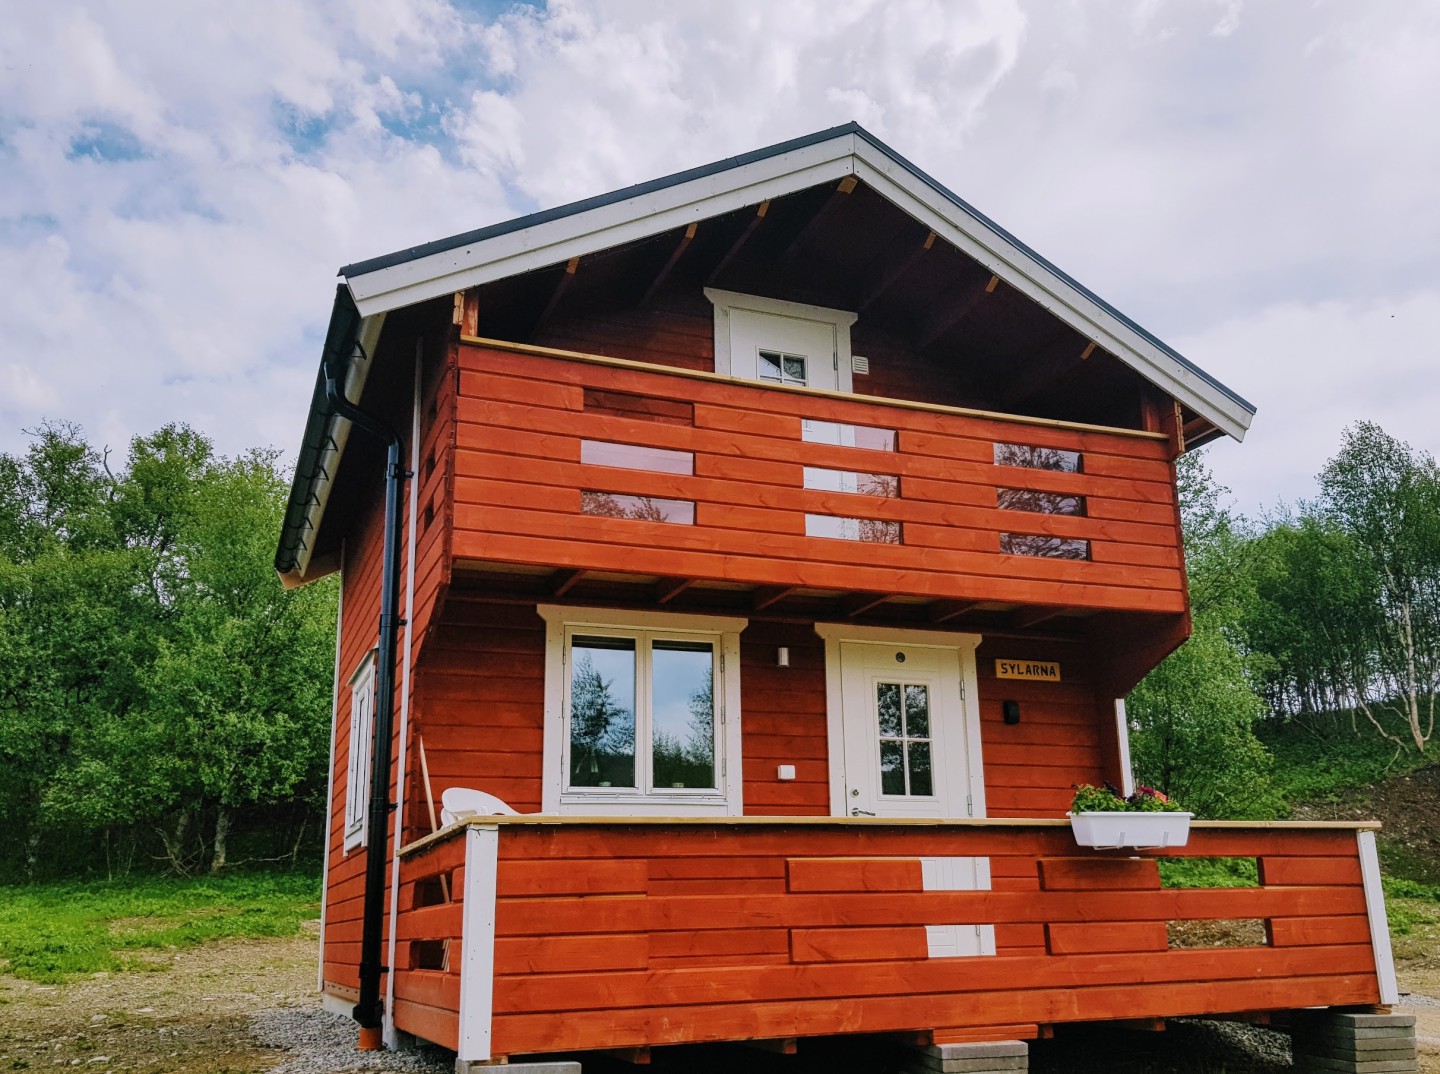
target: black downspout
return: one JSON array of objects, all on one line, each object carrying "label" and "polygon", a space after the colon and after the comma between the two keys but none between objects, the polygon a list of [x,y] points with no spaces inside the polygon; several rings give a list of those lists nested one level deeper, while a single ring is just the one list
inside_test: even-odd
[{"label": "black downspout", "polygon": [[381,1026],[380,978],[385,969],[381,957],[387,839],[390,804],[389,785],[397,651],[401,529],[400,490],[407,475],[401,463],[401,437],[389,425],[362,410],[345,398],[335,365],[327,359],[325,370],[326,397],[334,411],[358,428],[387,443],[385,514],[375,711],[367,837],[361,954],[359,970],[359,1000],[351,1013],[362,1028],[375,1029]]}]

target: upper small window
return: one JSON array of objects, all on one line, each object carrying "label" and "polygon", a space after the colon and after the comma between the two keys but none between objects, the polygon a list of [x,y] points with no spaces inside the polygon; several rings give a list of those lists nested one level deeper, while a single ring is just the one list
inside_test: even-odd
[{"label": "upper small window", "polygon": [[772,382],[803,386],[808,384],[807,366],[809,360],[806,356],[786,354],[780,352],[758,349],[758,369],[759,379]]}]

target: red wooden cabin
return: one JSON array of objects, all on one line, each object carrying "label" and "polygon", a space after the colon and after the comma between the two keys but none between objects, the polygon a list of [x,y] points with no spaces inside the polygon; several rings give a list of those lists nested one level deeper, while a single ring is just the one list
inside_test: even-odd
[{"label": "red wooden cabin", "polygon": [[[854,125],[344,268],[276,565],[289,585],[342,572],[321,983],[327,1001],[348,1012],[359,996],[365,871],[373,856],[385,1028],[453,1047],[464,1064],[535,1054],[883,1032],[934,1043],[1034,1039],[1062,1023],[1385,1003],[1395,997],[1371,832],[1362,825],[1197,823],[1186,847],[1144,852],[1079,849],[1064,819],[1074,783],[1130,783],[1123,698],[1189,631],[1173,462],[1183,451],[1220,435],[1243,436],[1254,408]],[[326,391],[327,376],[350,403],[398,433],[397,641],[388,787],[371,804],[384,545],[385,452]],[[1260,886],[1217,890],[1161,888],[1156,858],[1180,855],[1258,858]],[[1167,922],[1243,918],[1265,922],[1252,947],[1172,949]],[[442,823],[440,796],[453,787],[487,792],[517,811]]]}]

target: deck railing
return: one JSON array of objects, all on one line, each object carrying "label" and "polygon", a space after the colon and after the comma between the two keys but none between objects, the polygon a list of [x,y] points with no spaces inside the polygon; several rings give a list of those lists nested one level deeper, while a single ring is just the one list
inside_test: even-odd
[{"label": "deck railing", "polygon": [[966,600],[1173,612],[1184,610],[1183,566],[1166,443],[1155,435],[760,384],[616,360],[471,342],[461,347],[453,515],[455,558],[775,585]]},{"label": "deck railing", "polygon": [[[870,1032],[927,1032],[936,1042],[1034,1037],[1053,1023],[1279,1010],[1394,1001],[1396,995],[1372,832],[1363,825],[1197,823],[1186,848],[1140,855],[1078,849],[1064,821],[921,822],[744,818],[696,822],[522,817],[478,820],[415,844],[402,853],[394,1017],[400,1028],[457,1049],[462,1060],[559,1051]],[[1178,857],[1249,859],[1258,879],[1250,886],[1226,888],[1163,887],[1157,860]]]}]

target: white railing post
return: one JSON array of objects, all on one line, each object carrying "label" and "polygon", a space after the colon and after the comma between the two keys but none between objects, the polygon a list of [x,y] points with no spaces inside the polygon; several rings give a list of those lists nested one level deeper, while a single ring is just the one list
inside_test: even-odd
[{"label": "white railing post", "polygon": [[1374,832],[1367,830],[1357,831],[1357,840],[1364,892],[1379,986],[1380,1002],[1387,1005],[1398,1003],[1399,997]]},{"label": "white railing post", "polygon": [[467,828],[465,835],[465,883],[462,907],[462,924],[457,1059],[461,1061],[483,1061],[491,1058],[496,910],[496,882],[498,866],[498,825],[477,825]]}]

